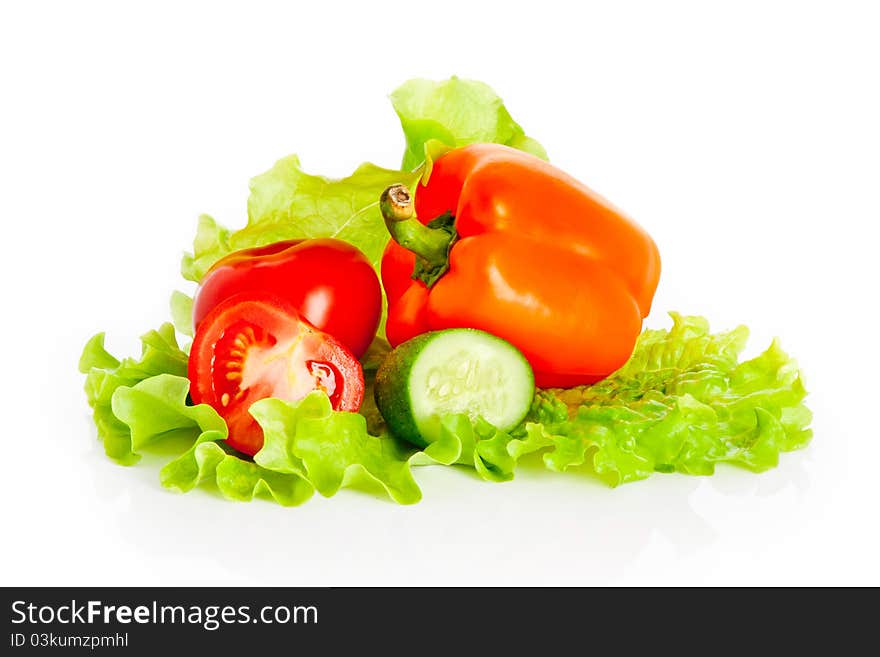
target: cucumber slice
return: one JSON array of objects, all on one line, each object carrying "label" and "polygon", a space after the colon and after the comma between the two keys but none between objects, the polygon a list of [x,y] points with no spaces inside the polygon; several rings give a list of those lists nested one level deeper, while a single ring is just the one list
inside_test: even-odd
[{"label": "cucumber slice", "polygon": [[506,431],[518,425],[529,411],[534,395],[534,377],[531,367],[521,352],[508,342],[483,331],[461,328],[426,333],[399,345],[385,360],[377,372],[375,384],[375,401],[391,432],[396,436],[423,447],[440,437],[440,417],[450,414],[467,414],[472,420],[481,417],[499,429]]}]

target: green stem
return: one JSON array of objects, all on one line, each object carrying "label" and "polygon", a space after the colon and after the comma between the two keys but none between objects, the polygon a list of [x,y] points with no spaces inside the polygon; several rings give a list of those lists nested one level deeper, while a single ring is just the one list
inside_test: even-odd
[{"label": "green stem", "polygon": [[416,255],[416,265],[412,278],[422,280],[429,287],[448,270],[449,251],[458,236],[455,230],[453,217],[448,213],[431,221],[428,225],[422,224],[415,215],[411,193],[406,186],[397,183],[384,190],[380,198],[380,209],[389,233],[398,244]]}]

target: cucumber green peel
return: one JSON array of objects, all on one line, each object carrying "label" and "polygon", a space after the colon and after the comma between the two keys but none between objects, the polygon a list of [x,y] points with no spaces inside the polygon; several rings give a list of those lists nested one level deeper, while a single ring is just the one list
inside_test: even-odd
[{"label": "cucumber green peel", "polygon": [[486,332],[464,328],[431,332],[419,336],[400,345],[385,359],[376,376],[375,397],[379,409],[393,435],[423,447],[441,438],[441,416],[464,414],[472,421],[480,419],[505,431],[516,428],[528,413],[534,394],[534,377],[529,363],[519,351],[509,343]]}]

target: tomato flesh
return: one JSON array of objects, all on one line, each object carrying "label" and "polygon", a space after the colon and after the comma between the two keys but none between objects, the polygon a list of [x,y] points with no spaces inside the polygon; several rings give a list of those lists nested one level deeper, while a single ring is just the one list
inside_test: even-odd
[{"label": "tomato flesh", "polygon": [[226,443],[251,456],[263,446],[262,429],[248,411],[252,402],[269,397],[292,401],[300,400],[314,390],[322,390],[327,394],[334,409],[354,412],[359,409],[364,393],[364,380],[360,363],[342,342],[308,323],[289,302],[272,296],[238,294],[224,301],[205,316],[196,333],[189,358],[189,376],[193,402],[210,404],[226,421],[230,432]]}]

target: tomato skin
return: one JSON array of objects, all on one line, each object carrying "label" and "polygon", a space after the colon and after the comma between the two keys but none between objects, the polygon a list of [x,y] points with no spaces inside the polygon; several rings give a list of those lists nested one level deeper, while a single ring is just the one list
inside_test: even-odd
[{"label": "tomato skin", "polygon": [[346,242],[329,238],[283,241],[261,247],[237,251],[219,260],[205,275],[195,296],[193,310],[194,327],[198,327],[210,311],[227,298],[240,293],[263,293],[285,300],[294,306],[313,326],[334,336],[359,358],[364,353],[374,338],[381,314],[381,288],[374,269],[362,252]]},{"label": "tomato skin", "polygon": [[263,447],[263,430],[248,411],[253,402],[270,396],[295,402],[316,389],[323,389],[328,395],[335,410],[357,412],[363,400],[365,386],[361,365],[352,352],[333,336],[317,329],[304,319],[293,305],[283,299],[263,294],[240,293],[224,300],[206,315],[196,332],[188,360],[188,377],[190,381],[190,395],[194,404],[209,404],[225,419],[229,432],[226,443],[245,454],[254,455]]}]

